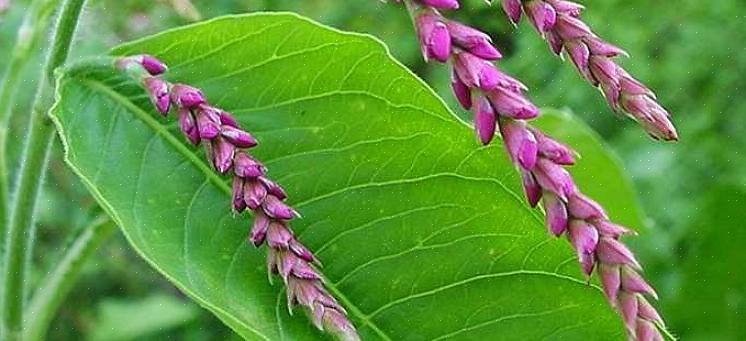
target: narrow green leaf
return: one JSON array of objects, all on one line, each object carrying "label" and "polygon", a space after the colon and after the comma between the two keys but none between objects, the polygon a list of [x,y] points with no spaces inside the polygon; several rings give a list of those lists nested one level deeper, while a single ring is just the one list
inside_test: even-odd
[{"label": "narrow green leaf", "polygon": [[[288,13],[225,17],[161,34],[115,49],[115,55],[151,53],[171,65],[167,78],[201,87],[215,104],[235,113],[242,124],[262,141],[254,154],[268,165],[271,176],[288,189],[291,203],[305,216],[292,225],[301,240],[318,253],[331,291],[343,302],[365,340],[379,340],[505,339],[625,339],[621,324],[597,287],[586,284],[574,263],[574,254],[565,241],[548,237],[539,214],[525,205],[516,174],[499,144],[480,149],[469,127],[454,116],[430,89],[390,56],[385,47],[372,37],[340,32]],[[187,145],[178,132],[173,118],[161,119],[152,109],[142,88],[108,66],[85,64],[66,70],[60,80],[58,102],[53,115],[67,148],[67,161],[119,225],[137,251],[172,282],[247,339],[298,340],[322,338],[302,314],[288,315],[282,286],[268,284],[263,253],[244,242],[251,218],[231,214],[228,183],[209,169],[202,152]]]}]

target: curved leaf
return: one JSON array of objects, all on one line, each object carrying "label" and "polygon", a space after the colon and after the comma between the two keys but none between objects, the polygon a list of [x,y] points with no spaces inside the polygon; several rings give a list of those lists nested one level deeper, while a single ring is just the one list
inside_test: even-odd
[{"label": "curved leaf", "polygon": [[[201,87],[214,103],[237,115],[241,123],[262,141],[254,153],[269,166],[270,174],[288,189],[292,203],[305,216],[293,226],[302,241],[319,254],[330,289],[342,301],[365,340],[421,340],[501,338],[507,340],[541,339],[624,339],[623,327],[597,287],[586,284],[573,262],[574,256],[566,242],[547,237],[541,217],[524,204],[516,175],[499,144],[479,149],[468,126],[458,120],[428,87],[391,58],[385,47],[372,37],[335,31],[288,13],[225,17],[161,34],[115,49],[115,54],[151,53],[171,65],[167,78]],[[229,185],[206,166],[202,152],[189,147],[178,133],[173,119],[163,120],[154,113],[141,87],[109,67],[89,63],[67,69],[59,81],[58,103],[52,113],[67,147],[67,160],[128,237],[135,250],[176,285],[247,339],[296,340],[322,338],[302,314],[288,315],[281,286],[267,283],[263,250],[256,250],[245,242],[250,218],[230,213]]]}]

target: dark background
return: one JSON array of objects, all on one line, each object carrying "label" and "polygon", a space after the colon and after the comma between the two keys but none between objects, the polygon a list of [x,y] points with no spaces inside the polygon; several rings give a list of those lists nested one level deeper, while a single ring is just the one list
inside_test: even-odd
[{"label": "dark background", "polygon": [[[489,32],[506,57],[498,66],[524,81],[531,89],[529,97],[540,106],[571,110],[590,124],[619,156],[636,185],[639,198],[648,217],[646,231],[634,244],[646,267],[646,273],[661,294],[659,306],[673,332],[684,340],[746,340],[746,146],[746,2],[739,0],[689,0],[667,1],[629,0],[582,1],[588,8],[584,16],[598,34],[626,49],[633,57],[620,61],[627,69],[657,92],[660,100],[673,114],[683,140],[677,144],[654,143],[633,122],[613,115],[598,92],[586,84],[569,65],[555,58],[526,22],[514,30],[497,6],[487,7],[482,0],[471,0],[455,17]],[[49,340],[79,339],[104,340],[154,339],[205,340],[237,338],[213,316],[189,301],[137,256],[118,233],[95,255],[53,324]],[[74,57],[103,53],[115,44],[196,20],[224,14],[264,10],[290,10],[341,29],[370,33],[387,42],[393,54],[436,88],[452,104],[446,67],[427,65],[422,61],[409,18],[403,8],[375,0],[181,0],[90,0]],[[35,250],[36,280],[42,276],[68,242],[68,236],[98,209],[84,189],[57,156],[53,162],[42,205],[39,234],[41,246]],[[0,69],[4,69],[20,21],[29,2],[15,0],[10,10],[0,16]],[[30,89],[41,62],[32,60],[23,87]],[[28,108],[21,105],[14,126],[23,127]],[[32,94],[21,91],[22,103],[27,103]],[[16,156],[20,142],[10,148]]]}]

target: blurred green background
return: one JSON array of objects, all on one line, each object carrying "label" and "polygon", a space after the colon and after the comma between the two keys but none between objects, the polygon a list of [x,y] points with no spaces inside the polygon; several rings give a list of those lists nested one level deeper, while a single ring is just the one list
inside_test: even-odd
[{"label": "blurred green background", "polygon": [[[568,109],[586,120],[620,157],[637,186],[639,197],[649,219],[634,247],[647,267],[646,272],[662,296],[659,305],[673,332],[684,340],[746,340],[746,132],[746,2],[739,0],[698,0],[660,1],[632,0],[581,1],[589,7],[584,17],[599,35],[625,48],[633,57],[620,61],[629,71],[657,91],[661,101],[673,113],[683,141],[675,145],[651,142],[636,124],[611,113],[598,91],[585,84],[568,63],[558,60],[525,22],[515,30],[496,7],[486,7],[483,0],[470,0],[455,17],[490,33],[507,57],[498,66],[523,80],[531,89],[529,97],[541,106]],[[99,340],[160,340],[166,338],[185,340],[238,339],[227,327],[188,300],[132,252],[123,237],[116,233],[87,265],[82,278],[62,308],[47,337],[51,340],[84,339]],[[452,105],[454,101],[448,87],[448,68],[424,64],[408,17],[400,7],[375,0],[338,1],[332,0],[90,0],[73,58],[103,53],[115,44],[197,20],[225,14],[265,10],[290,10],[341,29],[370,33],[387,42],[393,54],[436,88]],[[38,236],[42,247],[35,248],[36,282],[43,276],[69,242],[71,234],[99,211],[93,201],[57,155],[53,160],[42,206]],[[14,0],[9,10],[0,16],[0,69],[4,69],[18,26],[29,1]],[[32,95],[29,90],[41,65],[37,59],[30,62],[20,95],[26,104]],[[28,107],[19,104],[14,127],[23,127]],[[12,145],[11,155],[17,155],[19,143]],[[20,129],[14,129],[18,141]]]}]

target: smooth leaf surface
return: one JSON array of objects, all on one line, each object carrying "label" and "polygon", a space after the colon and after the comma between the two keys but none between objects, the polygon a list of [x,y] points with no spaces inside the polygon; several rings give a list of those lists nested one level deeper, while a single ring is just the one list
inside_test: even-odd
[{"label": "smooth leaf surface", "polygon": [[[525,206],[516,174],[499,144],[479,148],[469,127],[457,119],[428,87],[390,57],[383,44],[367,36],[339,32],[287,13],[226,17],[157,35],[116,49],[115,54],[151,53],[171,65],[167,79],[201,86],[213,103],[230,111],[262,142],[254,154],[268,165],[271,176],[287,188],[291,203],[305,216],[292,225],[301,241],[319,254],[330,290],[341,300],[365,340],[460,340],[500,338],[505,340],[546,339],[624,339],[623,327],[597,287],[585,284],[566,241],[547,237],[540,213]],[[217,176],[204,161],[203,151],[188,146],[175,128],[175,118],[159,119],[139,86],[108,66],[90,63],[68,68],[60,79],[58,99],[53,115],[67,148],[67,161],[121,227],[135,249],[178,287],[247,339],[296,340],[323,338],[301,314],[288,315],[282,286],[268,284],[263,251],[252,248],[245,241],[251,217],[231,214],[228,180]]]}]

